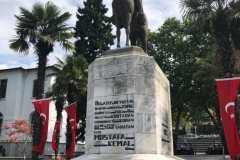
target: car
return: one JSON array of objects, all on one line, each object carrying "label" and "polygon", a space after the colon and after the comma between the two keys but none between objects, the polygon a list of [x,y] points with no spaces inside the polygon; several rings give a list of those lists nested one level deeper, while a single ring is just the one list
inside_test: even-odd
[{"label": "car", "polygon": [[184,135],[184,138],[198,138],[199,136],[195,134],[190,133],[186,133],[188,134]]}]

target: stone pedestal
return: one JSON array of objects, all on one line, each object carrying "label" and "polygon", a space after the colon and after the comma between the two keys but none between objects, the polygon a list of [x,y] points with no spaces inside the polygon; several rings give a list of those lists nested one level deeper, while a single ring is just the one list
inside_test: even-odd
[{"label": "stone pedestal", "polygon": [[151,159],[164,159],[173,159],[172,127],[171,118],[170,91],[169,82],[153,58],[144,53],[140,47],[127,47],[119,49],[111,50],[104,53],[101,57],[96,59],[89,67],[88,84],[87,116],[85,153],[84,157],[80,157],[76,159],[91,160],[94,156],[98,159],[110,159],[115,156],[113,159],[129,159],[141,159],[145,156],[144,160]]}]

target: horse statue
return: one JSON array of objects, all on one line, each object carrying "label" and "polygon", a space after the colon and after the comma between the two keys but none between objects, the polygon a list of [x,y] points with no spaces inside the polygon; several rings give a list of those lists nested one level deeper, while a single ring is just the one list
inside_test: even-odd
[{"label": "horse statue", "polygon": [[130,28],[130,35],[129,39],[130,37],[131,46],[136,46],[137,39],[139,39],[141,40],[142,48],[146,54],[147,52],[147,43],[148,31],[148,27],[147,18],[145,14],[143,12],[143,16],[145,17],[140,16],[136,14],[133,14],[132,20]]},{"label": "horse statue", "polygon": [[120,48],[120,37],[121,33],[120,29],[123,28],[125,28],[126,32],[126,46],[129,46],[130,27],[130,26],[132,19],[132,18],[134,11],[134,0],[113,0],[112,2],[113,16],[117,30],[116,29],[117,41],[117,47]]},{"label": "horse statue", "polygon": [[136,9],[135,4],[135,0],[113,0],[112,3],[113,14],[112,19],[112,23],[116,26],[117,44],[117,48],[120,48],[120,37],[121,33],[120,29],[125,27],[126,35],[126,46],[129,46],[129,39],[131,42],[131,46],[136,45],[136,42],[139,37],[141,40],[143,50],[147,53],[147,37],[148,27],[145,14],[141,15],[140,15]]}]

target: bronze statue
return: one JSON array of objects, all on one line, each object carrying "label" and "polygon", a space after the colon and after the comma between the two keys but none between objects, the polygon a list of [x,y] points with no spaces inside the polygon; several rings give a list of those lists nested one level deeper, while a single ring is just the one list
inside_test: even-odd
[{"label": "bronze statue", "polygon": [[117,47],[120,48],[120,37],[121,33],[120,30],[121,28],[125,28],[126,32],[126,46],[129,46],[129,38],[132,46],[137,44],[136,43],[137,39],[140,38],[142,43],[142,47],[145,52],[147,53],[147,36],[148,28],[146,15],[144,14],[142,4],[142,0],[113,0],[112,4],[113,14],[112,21],[115,25],[117,29],[116,33],[117,37]]},{"label": "bronze statue", "polygon": [[136,46],[137,39],[139,39],[141,40],[142,48],[146,54],[147,52],[147,45],[148,29],[148,24],[146,20],[147,20],[146,16],[143,12],[143,15],[135,15],[134,13],[132,20],[130,30],[130,38],[131,46]]}]

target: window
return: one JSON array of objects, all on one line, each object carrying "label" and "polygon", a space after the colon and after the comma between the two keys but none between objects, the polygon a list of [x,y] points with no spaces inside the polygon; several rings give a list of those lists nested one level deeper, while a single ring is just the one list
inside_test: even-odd
[{"label": "window", "polygon": [[5,98],[6,94],[7,84],[7,79],[3,79],[5,80],[0,80],[0,98]]},{"label": "window", "polygon": [[36,97],[37,95],[37,80],[34,80],[33,83],[33,93],[32,97]]},{"label": "window", "polygon": [[1,135],[2,125],[3,119],[3,115],[0,111],[0,133]]}]

